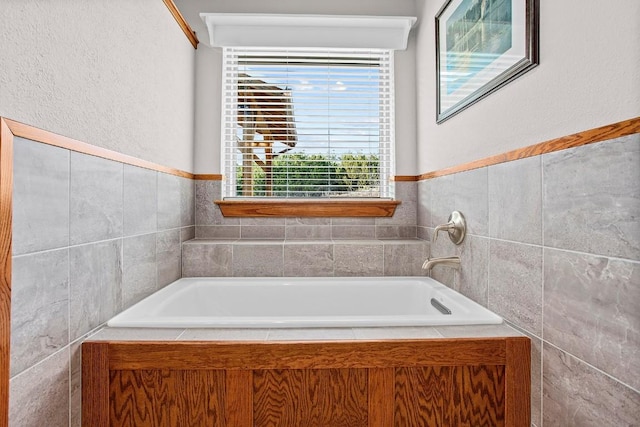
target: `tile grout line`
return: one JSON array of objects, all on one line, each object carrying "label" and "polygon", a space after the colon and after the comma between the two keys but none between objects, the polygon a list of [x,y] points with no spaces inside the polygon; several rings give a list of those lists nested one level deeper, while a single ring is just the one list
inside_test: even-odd
[{"label": "tile grout line", "polygon": [[544,159],[544,155],[540,155],[540,175],[541,197],[540,204],[541,208],[540,212],[541,220],[541,240],[542,244],[541,277],[541,328],[540,332],[541,336],[540,361],[540,423],[542,427],[544,423],[543,419],[544,417],[544,343],[545,341],[544,336],[545,324],[544,320],[545,304],[545,243],[545,199],[546,201],[545,192]]},{"label": "tile grout line", "polygon": [[67,305],[67,324],[68,328],[67,335],[67,345],[69,348],[67,364],[68,362],[68,391],[67,389],[68,397],[68,418],[69,426],[71,426],[71,410],[72,406],[71,401],[71,391],[72,387],[71,382],[71,353],[70,349],[71,345],[71,329],[70,325],[71,313],[71,266],[70,268],[71,261],[70,257],[71,237],[71,231],[70,227],[71,219],[71,182],[72,178],[71,163],[71,153],[68,151],[68,158],[69,176],[67,189],[68,193],[67,202],[67,250],[67,294],[68,298]]},{"label": "tile grout line", "polygon": [[546,344],[554,348],[559,351],[568,355],[580,363],[585,365],[610,379],[619,384],[640,395],[640,389],[637,389],[629,384],[626,383],[603,370],[582,359],[570,352],[565,350],[550,342],[542,339],[543,345]]}]

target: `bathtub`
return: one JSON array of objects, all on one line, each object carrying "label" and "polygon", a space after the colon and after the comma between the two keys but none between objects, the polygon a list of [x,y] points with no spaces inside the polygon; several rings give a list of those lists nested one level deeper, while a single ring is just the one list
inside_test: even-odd
[{"label": "bathtub", "polygon": [[108,327],[184,328],[288,328],[311,327],[372,327],[497,324],[502,323],[502,318],[471,300],[431,278],[424,277],[317,278],[181,278],[109,320]]}]

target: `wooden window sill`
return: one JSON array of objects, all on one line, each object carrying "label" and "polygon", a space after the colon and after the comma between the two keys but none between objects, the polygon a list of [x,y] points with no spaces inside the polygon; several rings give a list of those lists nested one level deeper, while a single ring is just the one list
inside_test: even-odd
[{"label": "wooden window sill", "polygon": [[325,200],[321,199],[307,200],[263,200],[216,200],[215,202],[220,208],[224,217],[393,217],[396,207],[402,202],[395,200],[366,199],[360,200]]}]

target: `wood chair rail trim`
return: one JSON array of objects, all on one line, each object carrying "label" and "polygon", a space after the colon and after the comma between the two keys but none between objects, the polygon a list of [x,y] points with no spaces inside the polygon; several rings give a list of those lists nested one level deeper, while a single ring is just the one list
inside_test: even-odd
[{"label": "wood chair rail trim", "polygon": [[162,0],[190,42],[194,49],[198,49],[197,48],[199,41],[196,34],[192,29],[182,14],[178,9],[175,4],[173,0]]},{"label": "wood chair rail trim", "polygon": [[3,120],[6,124],[13,135],[38,142],[81,153],[119,162],[126,164],[156,171],[189,179],[194,179],[194,175],[191,173],[161,165],[97,146],[77,140],[15,121],[4,118]]}]

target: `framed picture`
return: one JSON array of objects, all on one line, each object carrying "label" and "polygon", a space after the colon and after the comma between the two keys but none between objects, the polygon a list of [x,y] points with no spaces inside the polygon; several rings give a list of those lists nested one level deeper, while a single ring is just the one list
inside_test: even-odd
[{"label": "framed picture", "polygon": [[435,17],[436,31],[437,123],[441,123],[518,77],[538,64],[538,30],[539,0],[447,0]]}]

